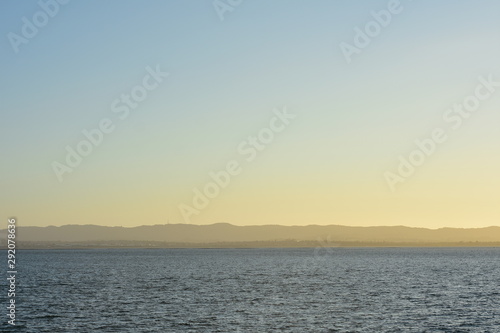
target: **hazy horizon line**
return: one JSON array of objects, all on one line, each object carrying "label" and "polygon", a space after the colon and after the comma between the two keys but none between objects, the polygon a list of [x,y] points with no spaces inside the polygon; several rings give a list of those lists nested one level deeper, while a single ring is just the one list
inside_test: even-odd
[{"label": "hazy horizon line", "polygon": [[355,225],[333,224],[314,224],[294,225],[272,224],[261,224],[239,225],[227,222],[216,222],[208,224],[182,223],[183,222],[175,223],[169,223],[143,224],[134,226],[91,224],[93,223],[83,224],[70,223],[59,225],[54,225],[36,226],[32,225],[26,226],[21,226],[21,228],[41,228],[75,226],[92,226],[114,228],[125,228],[129,229],[141,227],[166,226],[170,225],[203,226],[226,225],[237,227],[264,227],[268,226],[287,227],[309,227],[313,226],[318,227],[329,227],[333,226],[355,228],[395,228],[399,227],[415,229],[437,230],[448,229],[477,229],[500,228],[500,225],[492,225],[480,227],[448,227],[448,226],[436,228],[402,225],[383,225],[361,226]]}]

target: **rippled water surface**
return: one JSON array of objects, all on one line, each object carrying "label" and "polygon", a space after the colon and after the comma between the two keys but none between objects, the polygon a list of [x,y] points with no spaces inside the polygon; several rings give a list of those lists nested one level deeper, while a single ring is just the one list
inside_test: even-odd
[{"label": "rippled water surface", "polygon": [[[330,250],[306,249],[174,249],[54,250],[21,251],[18,255],[18,332],[277,332],[500,332],[500,249],[490,248],[334,248]],[[2,331],[9,331],[4,315]],[[7,290],[4,280],[1,289]],[[4,305],[6,293],[2,292]]]}]

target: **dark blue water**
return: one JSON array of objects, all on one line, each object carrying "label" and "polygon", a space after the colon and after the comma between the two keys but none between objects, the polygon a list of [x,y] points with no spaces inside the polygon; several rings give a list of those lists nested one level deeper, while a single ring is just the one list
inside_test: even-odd
[{"label": "dark blue water", "polygon": [[[500,249],[486,248],[439,248],[433,249],[385,248],[334,248],[330,250],[300,249],[209,249],[53,250],[21,251],[18,256],[17,330],[10,330],[3,314],[2,331],[35,332],[291,332],[500,332]],[[7,293],[1,291],[3,305]],[[6,283],[2,281],[2,290],[6,291]]]}]

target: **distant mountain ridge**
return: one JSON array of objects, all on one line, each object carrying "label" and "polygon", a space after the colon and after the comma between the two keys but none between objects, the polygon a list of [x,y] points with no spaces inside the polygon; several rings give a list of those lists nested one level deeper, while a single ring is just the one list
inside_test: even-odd
[{"label": "distant mountain ridge", "polygon": [[[327,240],[331,242],[378,242],[401,243],[436,243],[477,242],[500,242],[500,227],[471,228],[467,229],[453,228],[430,229],[399,226],[383,226],[367,227],[332,225],[282,226],[283,225],[237,226],[226,223],[218,223],[209,225],[176,224],[154,225],[147,225],[135,227],[113,227],[93,225],[72,225],[40,227],[29,227],[17,226],[17,240],[24,242],[84,242],[107,241],[143,241],[177,243],[210,243],[233,242],[269,242],[292,241],[310,241]],[[6,233],[4,228],[1,232]]]}]

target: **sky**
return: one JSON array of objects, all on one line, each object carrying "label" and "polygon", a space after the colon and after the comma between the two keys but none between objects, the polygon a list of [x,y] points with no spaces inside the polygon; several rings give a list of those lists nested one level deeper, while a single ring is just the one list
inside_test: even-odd
[{"label": "sky", "polygon": [[0,208],[4,222],[14,215],[20,226],[88,224],[127,226],[173,223],[209,224],[223,222],[239,225],[279,224],[284,225],[334,224],[357,226],[400,225],[431,228],[451,227],[470,228],[500,225],[500,154],[500,69],[499,1],[399,1],[197,0],[169,1],[68,1],[42,0],[38,1],[5,1],[0,4],[0,107],[1,119]]}]

